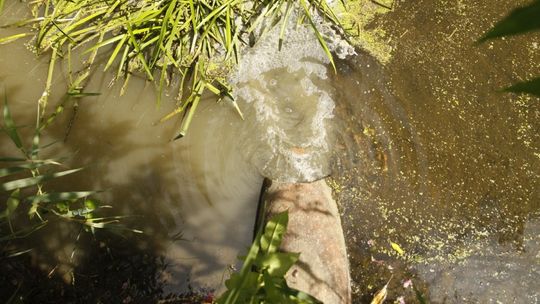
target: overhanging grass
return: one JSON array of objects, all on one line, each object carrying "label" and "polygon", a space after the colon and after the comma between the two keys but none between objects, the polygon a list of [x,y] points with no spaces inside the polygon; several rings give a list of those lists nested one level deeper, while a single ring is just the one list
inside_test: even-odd
[{"label": "overhanging grass", "polygon": [[[30,2],[34,18],[18,22],[15,26],[30,26],[34,35],[32,43],[38,55],[48,54],[51,60],[44,93],[39,102],[39,111],[44,119],[46,112],[56,63],[60,58],[66,59],[71,66],[71,52],[77,48],[86,56],[84,68],[76,75],[69,74],[68,96],[85,97],[84,85],[92,70],[97,53],[104,52],[107,57],[104,70],[115,70],[115,79],[123,79],[123,89],[127,86],[132,73],[142,74],[158,88],[158,105],[163,91],[178,76],[179,82],[177,97],[178,101],[176,109],[161,120],[165,120],[179,114],[184,115],[178,137],[185,135],[202,94],[207,90],[221,97],[229,97],[241,116],[240,110],[231,96],[231,89],[226,82],[226,75],[239,59],[241,45],[261,35],[269,27],[284,19],[279,40],[281,45],[288,20],[295,9],[299,12],[297,22],[309,24],[333,66],[332,56],[323,36],[319,31],[313,18],[315,13],[337,27],[342,27],[326,0],[171,0],[153,1],[131,0],[37,0]],[[4,37],[4,42],[25,36]]]}]

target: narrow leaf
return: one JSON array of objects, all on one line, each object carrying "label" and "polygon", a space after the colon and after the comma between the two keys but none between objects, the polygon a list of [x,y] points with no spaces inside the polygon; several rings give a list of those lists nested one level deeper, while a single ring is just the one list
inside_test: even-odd
[{"label": "narrow leaf", "polygon": [[35,202],[51,202],[66,201],[70,201],[89,196],[96,193],[96,191],[82,191],[80,192],[64,192],[48,193],[41,195],[28,197],[28,200]]},{"label": "narrow leaf", "polygon": [[4,217],[10,218],[11,216],[17,208],[20,202],[19,195],[20,197],[20,191],[21,190],[17,189],[16,190],[12,192],[6,203],[7,203],[7,207],[5,211],[0,214],[0,218],[6,218]]},{"label": "narrow leaf", "polygon": [[20,33],[22,34],[17,34],[2,38],[0,38],[0,45],[10,43],[21,38],[23,38],[29,35],[28,33]]},{"label": "narrow leaf", "polygon": [[23,147],[22,142],[18,134],[17,129],[11,115],[11,113],[9,109],[6,96],[4,96],[4,105],[3,116],[5,127],[4,129],[13,142],[16,146],[18,148],[24,152],[24,148]]},{"label": "narrow leaf", "polygon": [[257,261],[258,266],[266,269],[271,276],[276,277],[283,277],[292,266],[298,261],[300,254],[298,253],[292,253],[277,252],[264,256]]},{"label": "narrow leaf", "polygon": [[288,212],[283,212],[274,216],[267,224],[264,233],[261,238],[260,245],[261,243],[261,251],[266,254],[273,253],[277,251],[282,241],[283,236],[287,228],[288,220]]},{"label": "narrow leaf", "polygon": [[39,175],[39,176],[20,179],[0,184],[0,191],[9,191],[14,190],[19,188],[23,188],[36,185],[45,181],[63,176],[75,173],[83,169],[78,167],[78,169],[68,170],[50,174]]}]

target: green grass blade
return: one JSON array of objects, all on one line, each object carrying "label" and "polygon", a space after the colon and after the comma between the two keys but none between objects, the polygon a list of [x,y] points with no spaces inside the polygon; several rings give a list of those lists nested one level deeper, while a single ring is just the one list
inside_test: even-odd
[{"label": "green grass blade", "polygon": [[333,56],[330,51],[324,39],[313,21],[305,0],[300,0],[300,2],[304,10],[305,15],[309,22],[320,44],[328,58],[333,68],[335,73],[337,73],[337,71],[333,58]]},{"label": "green grass blade", "polygon": [[252,245],[249,250],[247,255],[245,259],[241,270],[239,274],[239,281],[237,285],[227,293],[226,292],[226,297],[223,297],[217,300],[217,304],[233,304],[238,303],[238,299],[242,290],[244,286],[247,282],[252,267],[260,251],[259,241],[261,238],[261,232],[259,232],[256,237]]},{"label": "green grass blade", "polygon": [[178,135],[172,140],[175,140],[181,138],[185,136],[190,125],[193,117],[193,115],[196,110],[200,100],[205,87],[202,83],[202,81],[200,81],[199,86],[198,84],[197,89],[189,110],[186,117],[182,122],[181,131],[180,129],[179,135]]},{"label": "green grass blade", "polygon": [[[11,193],[6,203],[7,205],[6,209],[0,214],[0,218],[8,218],[8,220],[18,207],[20,202],[20,191],[21,190],[17,189]],[[13,233],[13,228],[12,230],[11,225],[10,223],[10,227]]]},{"label": "green grass blade", "polygon": [[154,78],[150,69],[143,54],[142,54],[140,46],[131,27],[130,22],[127,22],[126,25],[129,36],[129,39],[133,47],[135,48],[136,54],[146,73],[150,81],[154,81]]},{"label": "green grass blade", "polygon": [[121,34],[106,40],[100,43],[96,44],[90,48],[89,48],[82,53],[85,54],[86,54],[91,52],[95,50],[105,46],[113,43],[119,40],[123,41],[126,39],[126,35],[125,34]]},{"label": "green grass blade", "polygon": [[67,170],[50,174],[46,174],[33,177],[25,178],[7,182],[0,184],[0,191],[12,191],[12,190],[24,188],[37,185],[48,180],[64,176],[78,172],[82,170],[82,167],[77,169]]},{"label": "green grass blade", "polygon": [[15,166],[4,168],[0,168],[0,177],[3,177],[15,174],[26,170],[30,170],[38,168],[45,165],[44,163],[31,163],[29,164],[23,164]]},{"label": "green grass blade", "polygon": [[27,199],[34,202],[51,202],[68,201],[72,201],[89,196],[96,193],[96,191],[82,191],[78,192],[64,192],[48,193],[36,196],[31,196]]},{"label": "green grass blade", "polygon": [[213,11],[200,21],[195,28],[196,30],[200,30],[202,26],[206,25],[205,24],[216,16],[222,14],[225,9],[226,8],[230,5],[234,5],[235,3],[239,1],[240,0],[229,0],[213,10]]},{"label": "green grass blade", "polygon": [[11,115],[8,104],[6,95],[5,97],[4,95],[4,101],[3,118],[5,127],[4,128],[5,131],[10,138],[12,142],[16,145],[16,147],[22,151],[26,154],[21,140],[17,131],[17,127],[16,127]]},{"label": "green grass blade", "polygon": [[281,26],[279,38],[278,49],[280,52],[281,50],[284,38],[285,31],[288,24],[288,21],[293,7],[292,2],[288,1],[287,4],[287,6],[285,16]]},{"label": "green grass blade", "polygon": [[50,94],[53,76],[56,63],[56,59],[58,54],[57,48],[53,48],[49,65],[45,87],[44,91],[42,95],[38,101],[38,115],[42,117],[44,116],[45,112],[48,102],[48,98]]},{"label": "green grass blade", "polygon": [[17,34],[2,38],[0,38],[0,45],[5,44],[7,44],[19,39],[22,38],[26,37],[30,35],[29,33],[20,33],[22,34]]},{"label": "green grass blade", "polygon": [[172,15],[175,8],[176,8],[177,0],[172,0],[169,4],[162,22],[159,37],[155,47],[151,62],[150,67],[153,67],[155,65],[159,58],[160,52],[160,47],[162,44],[166,34],[168,27],[169,21]]},{"label": "green grass blade", "polygon": [[72,32],[75,29],[85,24],[87,24],[94,19],[106,13],[106,11],[102,10],[99,11],[75,22],[71,24],[65,28],[65,32],[68,33]]}]

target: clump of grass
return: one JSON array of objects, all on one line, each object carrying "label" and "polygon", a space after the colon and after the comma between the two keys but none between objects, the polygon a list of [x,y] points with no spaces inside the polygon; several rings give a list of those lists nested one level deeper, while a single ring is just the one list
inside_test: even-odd
[{"label": "clump of grass", "polygon": [[[154,82],[159,92],[158,103],[165,88],[178,78],[177,108],[161,120],[165,120],[180,114],[184,115],[179,137],[185,134],[203,93],[208,91],[231,100],[240,114],[240,110],[231,95],[231,89],[226,80],[226,75],[239,60],[241,46],[258,37],[269,27],[283,19],[279,44],[281,46],[286,26],[293,10],[299,11],[297,23],[308,23],[333,65],[334,65],[330,51],[314,20],[314,13],[337,27],[341,26],[327,0],[168,0],[155,1],[135,0],[37,0],[30,2],[34,18],[19,22],[13,25],[31,27],[34,35],[33,48],[38,55],[45,54],[50,55],[50,65],[44,93],[38,104],[43,116],[47,108],[56,62],[61,58],[66,59],[70,65],[72,51],[78,48],[86,57],[84,67],[76,76],[69,72],[69,85],[68,94],[77,97],[85,96],[84,85],[90,74],[98,52],[106,53],[105,70],[114,69],[115,80],[123,79],[123,92],[133,74],[142,74],[150,81]],[[4,42],[24,37],[29,34],[19,34],[15,36],[3,38]]]}]

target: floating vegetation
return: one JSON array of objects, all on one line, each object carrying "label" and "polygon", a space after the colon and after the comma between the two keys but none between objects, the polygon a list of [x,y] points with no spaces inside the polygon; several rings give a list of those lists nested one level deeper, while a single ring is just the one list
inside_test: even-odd
[{"label": "floating vegetation", "polygon": [[[158,91],[158,105],[165,88],[176,83],[178,104],[175,110],[163,118],[162,121],[179,114],[184,115],[179,137],[185,135],[202,95],[207,91],[231,100],[241,116],[241,112],[230,94],[231,90],[226,79],[227,74],[240,59],[242,45],[252,44],[270,28],[282,20],[279,45],[283,42],[286,27],[293,14],[298,24],[308,23],[333,66],[332,55],[323,36],[318,28],[316,18],[321,18],[337,28],[342,28],[327,0],[263,0],[248,1],[232,0],[178,0],[144,1],[120,0],[112,1],[90,0],[73,1],[67,0],[41,0],[29,2],[33,17],[10,25],[29,27],[31,32],[2,38],[1,43],[9,42],[33,34],[32,46],[37,55],[47,54],[51,59],[44,93],[39,102],[40,112],[42,116],[47,109],[53,76],[59,59],[68,60],[69,82],[68,94],[77,97],[84,96],[84,85],[94,68],[98,53],[106,53],[105,71],[115,69],[114,81],[123,79],[122,91],[126,88],[132,75],[141,74],[155,83]],[[83,66],[76,75],[72,75],[72,52],[78,49],[78,54],[83,55]]]}]

